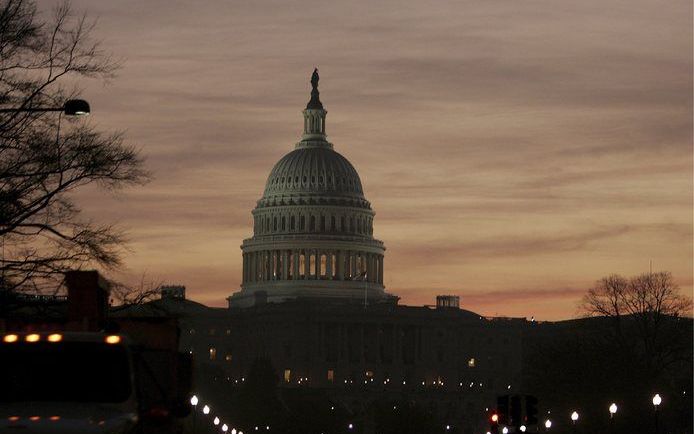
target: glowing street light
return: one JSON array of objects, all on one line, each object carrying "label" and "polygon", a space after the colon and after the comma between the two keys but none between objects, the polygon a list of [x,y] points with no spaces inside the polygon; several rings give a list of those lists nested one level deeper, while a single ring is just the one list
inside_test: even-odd
[{"label": "glowing street light", "polygon": [[195,395],[193,395],[190,400],[191,405],[195,407],[198,403],[199,401],[197,396]]},{"label": "glowing street light", "polygon": [[217,417],[215,417],[213,421],[213,423],[215,426],[219,425],[220,421],[221,420]]},{"label": "glowing street light", "polygon": [[223,432],[225,432],[226,433],[228,429],[228,428],[227,424],[223,424],[221,428]]},{"label": "glowing street light", "polygon": [[504,434],[508,434],[509,431],[507,427],[503,427],[502,432]]},{"label": "glowing street light", "polygon": [[659,431],[658,426],[658,408],[661,403],[662,403],[662,399],[659,394],[656,393],[652,398],[652,402],[654,406],[655,431],[655,434],[658,434]]},{"label": "glowing street light", "polygon": [[578,419],[579,419],[579,415],[577,411],[573,411],[570,417],[574,425],[575,425]]},{"label": "glowing street light", "polygon": [[210,413],[210,407],[207,405],[206,404],[203,408],[203,413],[206,415]]},{"label": "glowing street light", "polygon": [[552,421],[549,419],[547,419],[544,424],[547,431],[548,430],[550,429],[552,425]]},{"label": "glowing street light", "polygon": [[609,407],[610,418],[613,418],[614,414],[617,412],[618,408],[616,404],[617,403],[612,403]]},{"label": "glowing street light", "polygon": [[527,429],[525,425],[521,425],[519,428],[521,432],[526,432],[526,428]]}]

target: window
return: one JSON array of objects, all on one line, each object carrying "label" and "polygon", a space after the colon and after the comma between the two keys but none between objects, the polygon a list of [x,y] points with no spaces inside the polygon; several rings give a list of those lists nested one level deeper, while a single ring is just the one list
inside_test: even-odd
[{"label": "window", "polygon": [[468,367],[470,368],[474,368],[475,366],[475,358],[470,358],[468,361]]},{"label": "window", "polygon": [[333,382],[334,380],[334,371],[333,369],[329,369],[327,372],[327,379],[329,382]]},{"label": "window", "polygon": [[216,360],[216,348],[212,347],[209,350],[209,356],[210,360]]},{"label": "window", "polygon": [[287,384],[288,383],[291,381],[291,370],[289,369],[285,369],[284,372],[284,380]]}]

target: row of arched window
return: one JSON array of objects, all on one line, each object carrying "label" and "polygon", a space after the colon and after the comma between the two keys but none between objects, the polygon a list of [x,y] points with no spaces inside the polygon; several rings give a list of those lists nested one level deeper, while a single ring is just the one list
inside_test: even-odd
[{"label": "row of arched window", "polygon": [[281,214],[259,215],[255,216],[254,220],[254,234],[259,235],[282,233],[343,233],[363,235],[372,235],[373,231],[373,217],[364,215],[337,215],[333,214],[329,215],[323,214],[304,213],[295,214]]}]

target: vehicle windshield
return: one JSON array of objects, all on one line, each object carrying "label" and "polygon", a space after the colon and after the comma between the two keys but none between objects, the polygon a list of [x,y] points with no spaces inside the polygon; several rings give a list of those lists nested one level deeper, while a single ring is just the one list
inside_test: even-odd
[{"label": "vehicle windshield", "polygon": [[0,371],[0,401],[11,402],[38,401],[117,403],[127,400],[131,393],[129,357],[124,346],[93,342],[80,342],[38,343],[19,343],[8,345],[0,345],[0,363],[3,367]]}]

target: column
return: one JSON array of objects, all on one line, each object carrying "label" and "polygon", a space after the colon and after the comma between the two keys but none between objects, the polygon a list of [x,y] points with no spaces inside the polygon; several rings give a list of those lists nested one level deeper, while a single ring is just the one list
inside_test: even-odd
[{"label": "column", "polygon": [[356,265],[356,256],[354,251],[350,251],[349,254],[349,274],[351,278],[354,278],[356,273],[355,267]]},{"label": "column", "polygon": [[299,277],[299,250],[294,248],[293,253],[293,270],[292,279],[296,281]]},{"label": "column", "polygon": [[333,254],[332,250],[327,250],[326,253],[326,273],[328,280],[332,280],[332,268],[333,270],[332,263],[332,258]]},{"label": "column", "polygon": [[336,250],[336,269],[337,279],[341,281],[344,280],[344,254],[342,250],[338,250],[337,252]]},{"label": "column", "polygon": [[304,260],[305,258],[304,265],[304,279],[309,279],[310,277],[310,254],[308,249],[304,249]]},{"label": "column", "polygon": [[281,277],[284,281],[288,279],[289,271],[289,251],[285,249],[283,250],[282,251],[282,273]]},{"label": "column", "polygon": [[378,283],[383,284],[384,274],[384,256],[381,255],[379,258],[379,279]]},{"label": "column", "polygon": [[[319,279],[320,277],[320,259],[319,250],[315,249],[311,251],[314,258],[314,272],[313,279]],[[317,221],[317,224],[319,224],[319,221]]]}]

